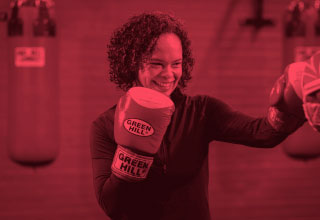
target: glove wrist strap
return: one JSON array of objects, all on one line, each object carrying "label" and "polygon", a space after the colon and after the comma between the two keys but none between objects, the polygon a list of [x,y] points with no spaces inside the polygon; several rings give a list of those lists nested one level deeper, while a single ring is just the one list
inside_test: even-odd
[{"label": "glove wrist strap", "polygon": [[112,172],[118,177],[127,181],[134,182],[142,181],[146,178],[151,166],[153,162],[153,157],[148,156],[144,156],[136,153],[131,150],[120,145],[118,145],[117,149],[114,156],[112,164]]},{"label": "glove wrist strap", "polygon": [[297,129],[301,126],[303,125],[306,120],[294,116],[288,113],[286,113],[279,111],[279,109],[273,106],[270,106],[268,110],[268,121],[275,130],[279,132],[290,133],[294,132]]}]

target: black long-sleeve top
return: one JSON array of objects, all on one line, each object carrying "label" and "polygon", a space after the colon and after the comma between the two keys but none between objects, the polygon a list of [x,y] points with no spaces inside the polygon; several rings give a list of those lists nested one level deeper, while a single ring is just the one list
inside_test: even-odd
[{"label": "black long-sleeve top", "polygon": [[188,96],[182,93],[176,89],[171,96],[176,108],[166,132],[159,150],[154,157],[154,162],[145,181],[134,183],[124,181],[115,176],[111,171],[111,166],[117,145],[114,139],[114,121],[115,105],[101,115],[92,123],[91,138],[91,152],[93,167],[93,179],[97,199],[101,207],[110,218],[115,220],[119,219],[140,220],[144,219],[185,220],[210,220],[210,215],[208,201],[208,146],[211,141],[222,141],[255,147],[266,148],[274,147],[284,140],[289,134],[277,132],[271,126],[266,118],[254,118],[235,111],[220,100],[207,96]]}]

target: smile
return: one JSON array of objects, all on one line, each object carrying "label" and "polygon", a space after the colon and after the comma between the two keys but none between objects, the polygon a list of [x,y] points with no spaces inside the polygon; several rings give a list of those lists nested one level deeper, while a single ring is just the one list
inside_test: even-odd
[{"label": "smile", "polygon": [[154,81],[154,82],[157,86],[166,88],[171,86],[174,81],[168,82],[162,82]]}]

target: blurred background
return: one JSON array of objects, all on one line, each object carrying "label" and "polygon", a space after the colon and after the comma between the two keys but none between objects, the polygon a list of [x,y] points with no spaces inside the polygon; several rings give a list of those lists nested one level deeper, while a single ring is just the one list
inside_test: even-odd
[{"label": "blurred background", "polygon": [[[106,45],[113,30],[125,22],[131,16],[142,12],[155,10],[169,12],[184,20],[191,41],[196,63],[193,73],[193,78],[186,91],[189,95],[202,94],[210,95],[221,99],[235,108],[252,116],[265,116],[267,111],[269,93],[275,81],[283,71],[283,67],[298,56],[292,45],[303,42],[309,51],[299,51],[300,55],[311,51],[320,45],[320,38],[301,35],[302,39],[293,42],[288,33],[284,34],[286,14],[292,0],[269,0],[265,1],[245,0],[178,0],[174,1],[126,0],[113,1],[109,0],[56,0],[50,15],[55,22],[56,32],[47,40],[38,40],[40,46],[48,49],[47,62],[49,69],[40,64],[24,63],[20,69],[15,68],[11,59],[12,52],[16,46],[23,47],[26,41],[8,35],[8,22],[14,11],[9,0],[0,0],[0,143],[0,219],[7,220],[62,220],[66,219],[89,220],[108,219],[99,207],[96,201],[93,189],[89,141],[90,123],[101,113],[116,103],[122,92],[107,80]],[[213,142],[210,147],[210,173],[209,196],[212,219],[219,220],[271,220],[320,220],[320,159],[309,160],[292,158],[285,151],[286,142],[272,149],[257,149],[225,143]],[[47,130],[52,135],[42,142],[43,149],[30,149],[46,159],[39,164],[21,161],[25,157],[33,157],[28,154],[29,146],[25,145],[14,149],[10,144],[17,139],[25,141],[14,136],[21,131],[14,132],[14,114],[19,114],[19,107],[23,100],[15,89],[21,84],[13,75],[28,67],[23,65],[41,65],[33,68],[39,71],[48,72],[56,77],[41,80],[35,83],[47,83],[51,91],[36,94],[36,100],[51,100],[55,105],[51,106],[45,101],[41,104],[50,108],[45,111],[52,120],[46,120],[39,130]],[[294,142],[300,146],[316,144],[319,149],[319,139],[308,138],[303,134],[294,137]],[[32,124],[22,122],[24,131],[35,129]],[[18,94],[18,98],[14,98],[11,93]],[[317,18],[314,10],[312,16]],[[304,1],[311,4],[315,1]]]}]

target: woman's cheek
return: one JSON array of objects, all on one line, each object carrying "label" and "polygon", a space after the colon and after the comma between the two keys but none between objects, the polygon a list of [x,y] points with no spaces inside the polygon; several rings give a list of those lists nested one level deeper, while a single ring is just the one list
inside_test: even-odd
[{"label": "woman's cheek", "polygon": [[150,75],[149,70],[148,68],[144,68],[144,69],[139,71],[139,78],[138,76],[140,84],[144,87],[149,87],[150,81]]}]

